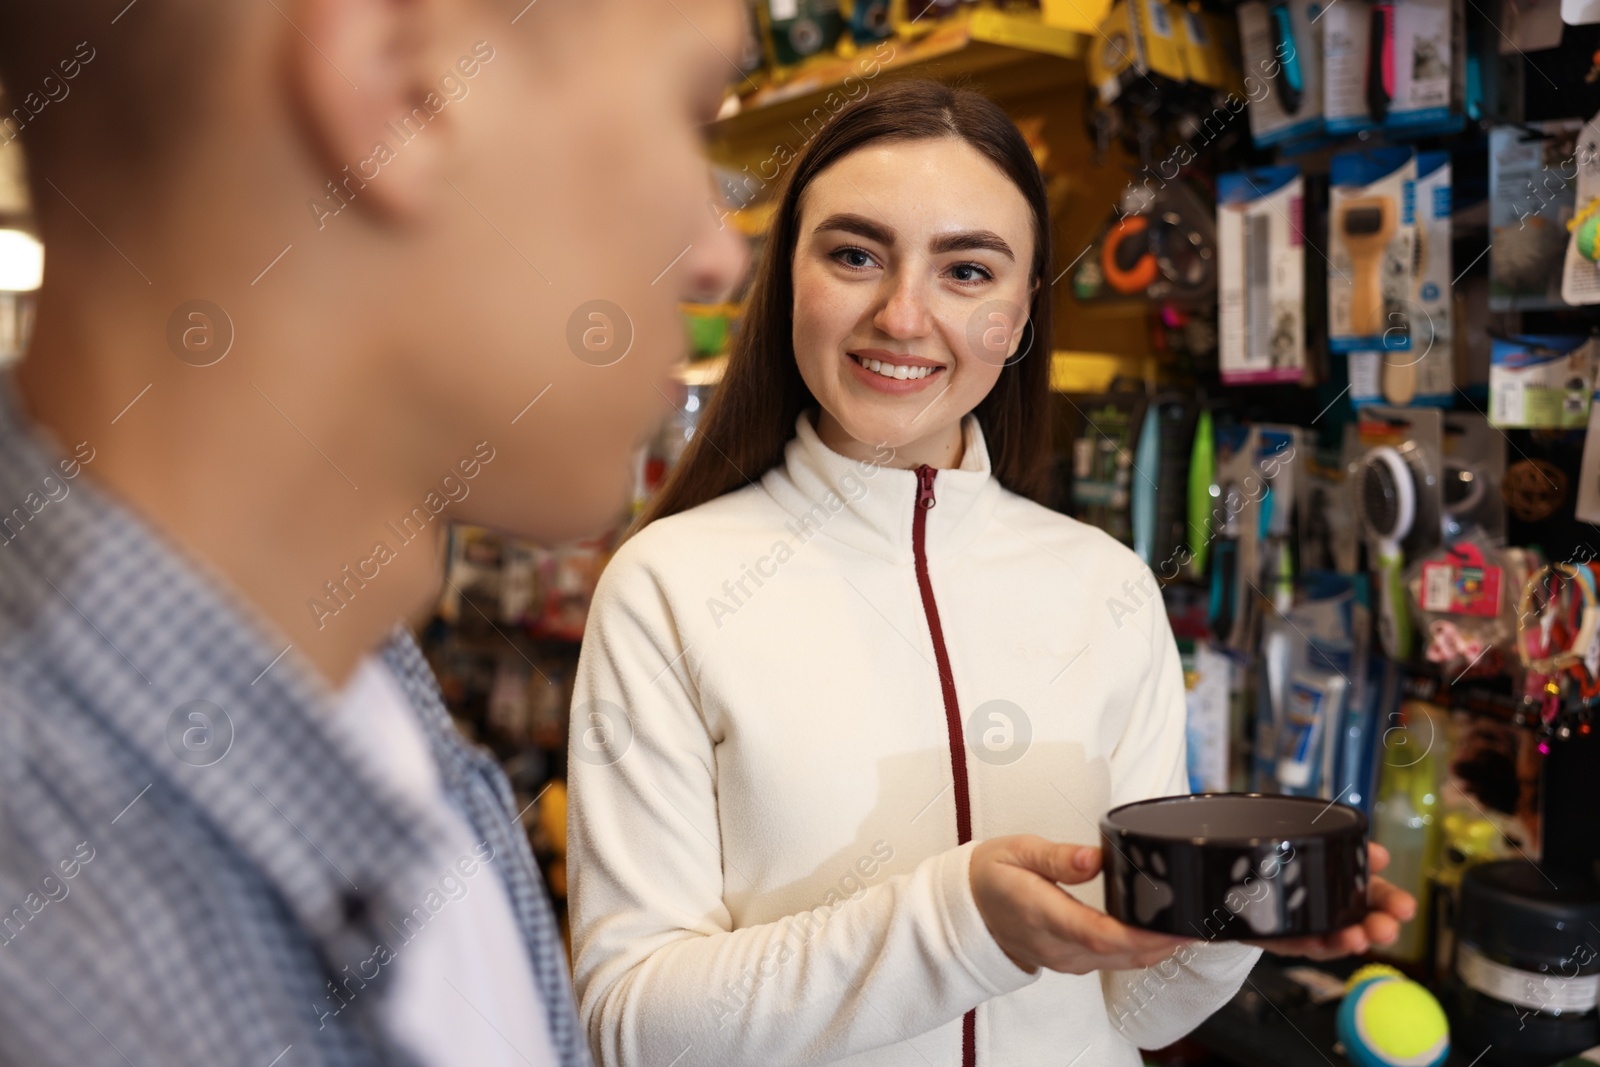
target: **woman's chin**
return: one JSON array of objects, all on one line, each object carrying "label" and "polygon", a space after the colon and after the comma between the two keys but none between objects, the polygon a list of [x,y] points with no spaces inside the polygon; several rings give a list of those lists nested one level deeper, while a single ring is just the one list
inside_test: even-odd
[{"label": "woman's chin", "polygon": [[[884,402],[880,400],[851,398],[834,416],[834,423],[855,443],[869,451],[885,446],[892,449],[899,449],[944,429],[944,421],[936,418],[925,404],[909,405],[902,400]],[[824,441],[839,451],[838,444],[823,434]]]}]

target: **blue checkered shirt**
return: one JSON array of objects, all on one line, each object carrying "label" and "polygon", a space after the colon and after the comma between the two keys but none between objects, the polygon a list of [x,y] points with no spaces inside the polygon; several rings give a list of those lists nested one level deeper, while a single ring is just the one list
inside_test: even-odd
[{"label": "blue checkered shirt", "polygon": [[[0,1065],[107,1067],[363,1065],[412,1062],[383,1032],[376,1009],[394,969],[373,962],[377,943],[403,954],[404,932],[429,917],[425,902],[452,861],[439,820],[390,804],[322,725],[336,698],[319,676],[283,649],[219,582],[93,483],[93,464],[62,467],[65,450],[23,416],[9,374],[0,373]],[[429,668],[409,634],[399,628],[381,654],[406,691],[436,759],[447,795],[493,852],[527,944],[562,1067],[587,1067],[591,1059],[576,1022],[563,943],[502,773],[490,755],[467,744],[453,727]]]}]

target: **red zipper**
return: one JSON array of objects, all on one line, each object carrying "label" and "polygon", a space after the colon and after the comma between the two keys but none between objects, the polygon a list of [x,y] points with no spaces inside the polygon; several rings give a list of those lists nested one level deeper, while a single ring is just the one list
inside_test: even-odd
[{"label": "red zipper", "polygon": [[[912,529],[913,548],[917,580],[934,650],[945,712],[956,803],[958,844],[964,844],[972,838],[969,788],[964,751],[964,737],[952,672],[928,570],[925,544],[927,512],[936,505],[934,486],[937,470],[926,464],[916,467],[917,487]],[[971,1009],[963,1017],[963,1067],[976,1067],[976,1044],[975,1035],[976,1009]]]}]

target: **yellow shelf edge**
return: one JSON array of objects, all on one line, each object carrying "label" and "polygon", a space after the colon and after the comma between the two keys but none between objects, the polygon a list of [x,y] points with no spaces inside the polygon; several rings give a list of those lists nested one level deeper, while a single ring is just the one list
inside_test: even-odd
[{"label": "yellow shelf edge", "polygon": [[1070,59],[1078,59],[1084,56],[1087,44],[1087,33],[1095,31],[1092,25],[1079,29],[1044,22],[1040,19],[1006,14],[992,9],[980,9],[970,14],[969,29],[972,39],[1024,51],[1044,53]]},{"label": "yellow shelf edge", "polygon": [[[911,40],[895,37],[886,40],[896,51],[889,60],[877,64],[879,73],[898,70],[927,62],[957,56],[974,44],[1004,47],[1020,53],[1033,53],[1075,60],[1084,58],[1094,25],[1086,20],[1083,26],[1065,25],[1059,16],[1047,21],[1039,17],[1013,15],[990,9],[980,9],[942,21],[927,33]],[[859,65],[869,54],[864,50],[850,59],[834,55],[825,60],[803,64],[782,73],[782,82],[773,82],[740,99],[737,109],[718,117],[710,126],[713,136],[735,125],[757,121],[762,111],[812,96],[821,96],[842,88],[847,75],[864,81]],[[1087,0],[1091,8],[1097,6],[1097,0]]]}]

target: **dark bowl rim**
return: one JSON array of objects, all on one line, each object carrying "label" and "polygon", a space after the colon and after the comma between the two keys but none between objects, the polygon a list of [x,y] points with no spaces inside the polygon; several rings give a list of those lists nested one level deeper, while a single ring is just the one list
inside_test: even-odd
[{"label": "dark bowl rim", "polygon": [[[1109,810],[1102,816],[1100,827],[1103,833],[1169,843],[1176,842],[1197,846],[1259,847],[1267,843],[1310,843],[1351,836],[1365,839],[1368,831],[1368,819],[1360,810],[1336,800],[1328,803],[1320,798],[1256,792],[1205,792],[1151,798],[1130,802]],[[1355,815],[1354,828],[1283,835],[1260,835],[1251,837],[1189,836],[1154,833],[1134,830],[1113,825],[1113,817],[1128,808],[1160,802],[1167,803],[1223,797],[1267,798],[1306,805],[1319,805],[1326,811],[1338,806]]]}]

